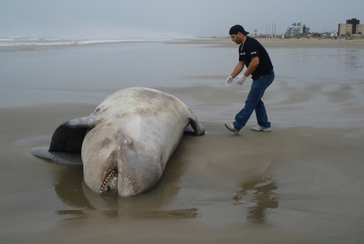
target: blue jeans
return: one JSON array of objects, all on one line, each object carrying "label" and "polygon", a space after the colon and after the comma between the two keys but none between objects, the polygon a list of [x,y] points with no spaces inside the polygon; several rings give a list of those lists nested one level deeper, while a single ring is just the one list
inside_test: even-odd
[{"label": "blue jeans", "polygon": [[275,76],[273,71],[271,74],[262,76],[252,82],[251,89],[245,102],[245,107],[237,114],[233,123],[234,127],[238,130],[245,126],[247,122],[254,110],[255,110],[257,121],[260,126],[266,128],[271,126],[271,124],[268,120],[268,118],[264,104],[261,99],[263,96],[265,91],[268,87],[273,81]]}]

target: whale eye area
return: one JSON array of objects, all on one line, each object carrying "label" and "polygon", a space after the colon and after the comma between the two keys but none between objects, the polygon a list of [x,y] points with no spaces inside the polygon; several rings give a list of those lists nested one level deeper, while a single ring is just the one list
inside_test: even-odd
[{"label": "whale eye area", "polygon": [[115,168],[113,169],[108,173],[104,179],[102,184],[101,185],[100,189],[100,193],[105,193],[110,191],[111,190],[110,185],[111,182],[114,177],[117,173],[117,169]]}]

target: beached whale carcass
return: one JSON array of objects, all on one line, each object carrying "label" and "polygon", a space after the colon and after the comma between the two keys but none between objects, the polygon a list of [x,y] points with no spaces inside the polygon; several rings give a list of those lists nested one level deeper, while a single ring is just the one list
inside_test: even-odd
[{"label": "beached whale carcass", "polygon": [[129,196],[138,194],[146,191],[155,185],[162,175],[168,160],[176,148],[186,128],[191,125],[195,135],[203,135],[205,131],[203,126],[189,108],[177,98],[169,94],[154,89],[137,87],[120,90],[107,97],[95,110],[89,117],[73,119],[62,124],[55,130],[49,149],[35,149],[31,152],[37,156],[65,163],[56,152],[81,152],[84,176],[84,180],[87,186],[96,192],[115,192],[121,196]]}]

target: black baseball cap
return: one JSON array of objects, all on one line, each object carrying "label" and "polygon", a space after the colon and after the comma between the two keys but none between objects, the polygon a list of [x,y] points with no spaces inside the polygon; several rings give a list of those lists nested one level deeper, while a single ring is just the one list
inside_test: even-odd
[{"label": "black baseball cap", "polygon": [[239,32],[240,32],[245,35],[249,34],[249,32],[245,31],[245,29],[240,25],[235,25],[230,28],[229,35],[236,34]]}]

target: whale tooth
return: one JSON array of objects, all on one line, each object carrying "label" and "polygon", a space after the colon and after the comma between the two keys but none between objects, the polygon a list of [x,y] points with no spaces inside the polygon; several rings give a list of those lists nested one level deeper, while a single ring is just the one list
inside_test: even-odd
[{"label": "whale tooth", "polygon": [[107,187],[106,187],[110,182],[111,179],[116,175],[117,171],[117,169],[112,169],[114,170],[110,171],[104,179],[102,184],[101,185],[100,189],[100,193],[104,193],[106,191]]}]

